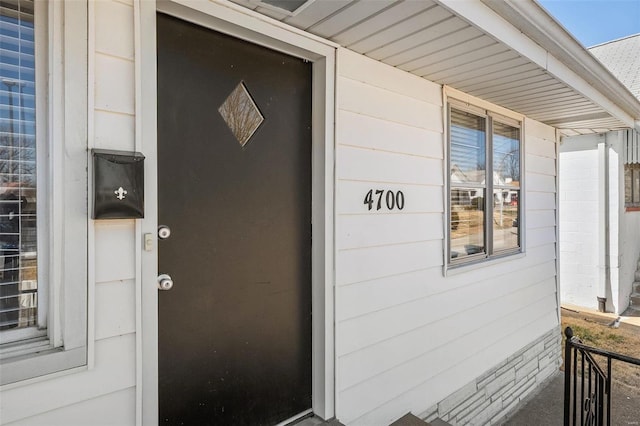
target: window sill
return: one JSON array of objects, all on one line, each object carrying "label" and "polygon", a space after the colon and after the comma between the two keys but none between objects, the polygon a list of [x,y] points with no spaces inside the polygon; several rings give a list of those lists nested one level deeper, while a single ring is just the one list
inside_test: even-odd
[{"label": "window sill", "polygon": [[517,260],[525,257],[526,253],[523,251],[507,253],[491,256],[493,257],[479,259],[468,263],[446,264],[443,269],[443,276],[454,276],[460,274],[474,271],[482,268],[489,267],[502,263]]},{"label": "window sill", "polygon": [[0,363],[0,385],[3,389],[9,385],[15,385],[27,380],[40,378],[54,373],[87,365],[87,355],[86,346],[68,350],[61,348],[51,348],[49,341],[45,339],[34,339],[13,348],[2,348],[2,363]]},{"label": "window sill", "polygon": [[0,360],[4,363],[16,358],[51,349],[50,340],[46,337],[39,337],[0,345]]}]

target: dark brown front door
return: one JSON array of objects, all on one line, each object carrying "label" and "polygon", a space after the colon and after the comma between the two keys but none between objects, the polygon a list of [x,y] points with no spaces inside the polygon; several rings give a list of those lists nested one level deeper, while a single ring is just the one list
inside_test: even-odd
[{"label": "dark brown front door", "polygon": [[160,424],[208,425],[273,425],[311,408],[311,65],[305,61],[230,37],[159,13],[158,18],[158,222],[171,228],[170,237],[159,241],[159,272],[171,275],[175,286],[159,294],[159,414]]}]

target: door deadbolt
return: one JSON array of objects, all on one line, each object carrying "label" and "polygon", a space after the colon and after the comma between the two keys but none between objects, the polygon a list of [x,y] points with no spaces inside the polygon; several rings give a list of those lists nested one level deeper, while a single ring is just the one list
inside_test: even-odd
[{"label": "door deadbolt", "polygon": [[165,225],[160,225],[158,228],[158,238],[162,240],[169,238],[171,234],[171,231],[169,227]]},{"label": "door deadbolt", "polygon": [[157,279],[158,285],[158,289],[164,291],[171,290],[174,284],[172,278],[167,274],[160,274]]}]

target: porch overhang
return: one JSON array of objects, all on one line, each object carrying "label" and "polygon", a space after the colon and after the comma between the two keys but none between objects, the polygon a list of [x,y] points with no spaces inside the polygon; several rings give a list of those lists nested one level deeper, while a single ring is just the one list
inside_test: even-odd
[{"label": "porch overhang", "polygon": [[271,7],[265,7],[257,0],[231,0],[236,4],[333,42],[341,46],[437,83],[449,86],[557,128],[564,135],[596,133],[625,128],[640,128],[640,101],[570,34],[534,0],[405,0],[310,0],[294,14]]}]

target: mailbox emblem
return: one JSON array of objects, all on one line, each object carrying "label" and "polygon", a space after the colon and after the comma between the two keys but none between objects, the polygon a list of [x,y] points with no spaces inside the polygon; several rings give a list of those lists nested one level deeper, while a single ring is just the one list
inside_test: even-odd
[{"label": "mailbox emblem", "polygon": [[120,199],[118,200],[123,200],[128,192],[121,187],[119,187],[118,190],[114,191],[115,195],[116,193],[116,198]]}]

